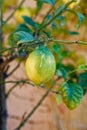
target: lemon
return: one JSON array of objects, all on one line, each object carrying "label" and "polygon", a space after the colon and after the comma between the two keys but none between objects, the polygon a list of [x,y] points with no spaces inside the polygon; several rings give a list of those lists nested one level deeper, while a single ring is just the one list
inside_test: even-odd
[{"label": "lemon", "polygon": [[17,21],[17,22],[22,23],[23,21],[22,15],[23,16],[29,16],[30,18],[31,14],[31,11],[27,8],[22,8],[18,10],[17,10],[14,15],[14,16]]},{"label": "lemon", "polygon": [[35,83],[36,85],[40,85],[45,83],[50,80],[53,76],[55,72],[56,67],[56,63],[53,55],[48,48],[44,46],[40,46],[40,47],[36,49],[32,52],[31,53],[28,57],[26,61],[25,66],[26,73],[29,79]]}]

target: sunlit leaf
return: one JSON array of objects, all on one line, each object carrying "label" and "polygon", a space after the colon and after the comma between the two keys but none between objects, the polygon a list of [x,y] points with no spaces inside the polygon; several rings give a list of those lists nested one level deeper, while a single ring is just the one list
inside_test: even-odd
[{"label": "sunlit leaf", "polygon": [[14,33],[13,37],[15,42],[17,43],[17,45],[21,43],[26,43],[30,42],[34,40],[34,37],[30,34],[27,32],[21,31],[17,31],[19,32]]}]

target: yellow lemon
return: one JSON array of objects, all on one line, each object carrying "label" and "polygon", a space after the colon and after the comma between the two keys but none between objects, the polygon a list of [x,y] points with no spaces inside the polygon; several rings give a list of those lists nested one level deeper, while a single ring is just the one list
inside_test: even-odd
[{"label": "yellow lemon", "polygon": [[27,73],[28,78],[32,81],[37,85],[40,85],[45,83],[50,80],[53,76],[55,72],[56,67],[56,63],[53,55],[47,47],[43,46],[42,46],[38,48],[32,52],[31,53],[27,59],[25,65],[26,75]]},{"label": "yellow lemon", "polygon": [[18,10],[17,10],[14,15],[14,16],[17,21],[17,22],[22,23],[23,21],[22,15],[23,16],[29,16],[30,18],[31,14],[31,11],[27,8],[22,8]]}]

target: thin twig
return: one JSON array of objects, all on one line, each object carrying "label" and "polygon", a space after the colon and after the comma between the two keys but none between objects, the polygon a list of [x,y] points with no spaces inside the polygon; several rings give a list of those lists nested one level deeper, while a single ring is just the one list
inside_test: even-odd
[{"label": "thin twig", "polygon": [[19,85],[16,83],[8,90],[8,91],[6,95],[6,98],[8,98],[10,94],[14,89],[15,88]]},{"label": "thin twig", "polygon": [[17,48],[18,48],[18,46],[14,46],[12,47],[11,47],[3,49],[0,48],[0,55],[4,52]]},{"label": "thin twig", "polygon": [[49,38],[48,41],[53,42],[57,42],[61,44],[61,43],[68,44],[80,44],[87,45],[87,42],[81,41],[70,41],[62,40],[58,40],[53,38]]},{"label": "thin twig", "polygon": [[51,90],[54,86],[53,86],[47,91],[46,92],[39,101],[36,105],[26,117],[19,125],[16,129],[13,130],[19,130],[24,126],[27,121],[37,109],[48,95]]},{"label": "thin twig", "polygon": [[17,55],[13,55],[15,56],[12,56],[6,59],[0,66],[0,71],[3,70],[4,70],[4,69],[7,65],[7,64],[17,58]]},{"label": "thin twig", "polygon": [[16,11],[18,9],[22,6],[25,1],[26,0],[22,0],[19,4],[14,10],[3,23],[3,26],[10,20]]},{"label": "thin twig", "polygon": [[[53,6],[48,10],[47,15],[45,15],[44,19],[43,17],[42,25],[43,25],[48,14],[52,13],[51,12],[54,8],[54,6]],[[55,5],[58,1],[59,0],[56,0],[55,3]]]},{"label": "thin twig", "polygon": [[6,84],[9,83],[7,84],[12,83],[15,84],[13,83],[22,84],[28,84],[34,86],[36,86],[34,84],[30,82],[26,79],[22,79],[24,80],[14,81],[9,80],[11,81],[0,82],[0,84]]},{"label": "thin twig", "polygon": [[[51,42],[58,42],[60,44],[62,43],[67,44],[80,44],[87,45],[87,42],[81,41],[72,41],[58,40],[53,38],[49,38],[44,40],[43,40],[39,42],[33,43],[31,45],[29,44],[25,44],[26,46],[27,47],[40,44],[41,43],[45,43],[45,40],[47,43],[47,40],[49,45],[50,43]],[[10,58],[3,62],[1,66],[0,65],[0,70],[1,70],[10,62],[17,58],[27,58],[25,57],[21,57],[17,55],[13,55],[15,56],[11,56]],[[1,50],[0,53],[6,51],[6,50],[10,50],[13,48],[6,48],[5,50]],[[18,46],[14,47],[14,48],[18,48],[16,47]]]},{"label": "thin twig", "polygon": [[[11,50],[11,52],[13,48],[14,49],[18,48],[18,45],[14,46],[2,49],[0,47],[0,55],[5,52]],[[39,42],[35,40],[32,41],[23,43],[22,44],[23,47],[25,45],[31,47],[32,45],[36,45],[40,43]],[[31,42],[32,44],[30,44]],[[33,42],[34,42],[35,43],[33,43]]]},{"label": "thin twig", "polygon": [[6,59],[0,66],[0,71],[5,69],[5,68],[7,65],[8,64],[14,60],[18,58],[27,58],[24,56],[20,56],[16,54],[14,55],[13,55]]},{"label": "thin twig", "polygon": [[52,17],[48,22],[43,25],[41,25],[39,29],[36,31],[39,32],[44,28],[48,26],[51,22],[55,20],[55,18],[59,16],[61,14],[62,14],[63,11],[73,2],[75,2],[75,0],[72,0],[66,4],[64,4],[66,5],[62,7],[57,14]]},{"label": "thin twig", "polygon": [[7,77],[8,77],[14,73],[19,67],[21,63],[22,62],[18,63],[14,69],[8,74],[7,73]]},{"label": "thin twig", "polygon": [[[40,41],[39,42],[37,41],[35,42],[36,41],[32,41],[34,42],[36,43],[29,44],[25,44],[28,48],[29,45],[29,47],[35,45],[39,45],[37,44],[44,43],[46,41],[55,42],[67,44],[80,44],[87,45],[87,42],[81,41],[72,41],[60,40],[53,38],[48,38],[48,39]],[[11,50],[14,48],[18,48],[18,46],[13,46],[15,47],[11,47],[0,50],[0,54],[6,51]],[[24,45],[24,43],[22,44]]]}]

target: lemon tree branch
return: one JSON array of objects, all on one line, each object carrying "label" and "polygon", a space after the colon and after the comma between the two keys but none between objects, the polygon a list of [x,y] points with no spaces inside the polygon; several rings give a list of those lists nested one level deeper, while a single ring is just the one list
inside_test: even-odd
[{"label": "lemon tree branch", "polygon": [[81,41],[73,41],[63,40],[59,40],[52,38],[48,38],[48,41],[53,42],[61,43],[68,44],[80,44],[87,45],[87,42]]},{"label": "lemon tree branch", "polygon": [[62,15],[62,12],[72,3],[76,1],[74,0],[72,0],[63,6],[62,7],[58,12],[58,13],[51,18],[48,22],[43,25],[41,25],[41,27],[36,31],[39,32],[44,28],[48,26],[53,20],[54,22],[54,19],[60,15],[61,13]]},{"label": "lemon tree branch", "polygon": [[18,127],[13,130],[19,130],[24,126],[27,121],[37,109],[42,103],[44,100],[48,95],[51,90],[54,86],[53,86],[47,91],[46,92],[39,101],[36,105],[31,111],[25,118],[19,125]]},{"label": "lemon tree branch", "polygon": [[3,26],[12,18],[17,9],[21,7],[25,1],[26,0],[22,0],[19,4],[14,10],[7,18],[3,23]]}]

